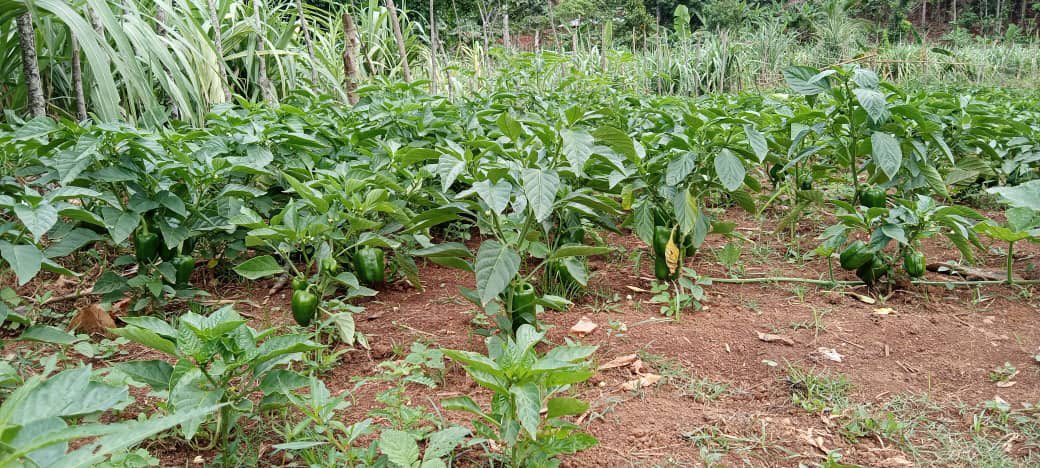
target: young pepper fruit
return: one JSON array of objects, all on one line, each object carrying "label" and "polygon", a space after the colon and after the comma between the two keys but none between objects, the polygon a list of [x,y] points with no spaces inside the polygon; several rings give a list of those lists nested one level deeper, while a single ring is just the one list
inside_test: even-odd
[{"label": "young pepper fruit", "polygon": [[536,312],[535,308],[537,296],[534,286],[527,282],[523,282],[514,286],[510,310],[513,330],[515,332],[522,324],[528,324],[533,326],[537,323],[536,318]]},{"label": "young pepper fruit", "polygon": [[188,283],[195,266],[195,259],[189,255],[179,255],[172,258],[171,263],[175,271],[175,284],[179,285],[183,285]]},{"label": "young pepper fruit", "polygon": [[291,300],[291,308],[295,321],[302,326],[308,326],[315,317],[319,300],[316,294],[312,293],[306,289],[300,289],[293,292]]},{"label": "young pepper fruit", "polygon": [[381,249],[373,247],[363,247],[354,254],[353,260],[355,272],[362,283],[368,286],[374,286],[381,285],[385,280],[385,263],[384,254]]},{"label": "young pepper fruit", "polygon": [[135,257],[138,263],[150,263],[155,261],[158,255],[160,239],[158,235],[149,231],[146,223],[142,225],[141,229],[135,233],[132,240],[134,245]]}]

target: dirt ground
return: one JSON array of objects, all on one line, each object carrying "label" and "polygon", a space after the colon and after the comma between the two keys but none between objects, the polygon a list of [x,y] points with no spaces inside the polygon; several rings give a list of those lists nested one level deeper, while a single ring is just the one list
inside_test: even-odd
[{"label": "dirt ground", "polygon": [[[588,293],[566,312],[547,311],[539,319],[550,326],[548,340],[559,345],[567,339],[600,347],[594,356],[597,365],[635,353],[639,363],[601,371],[575,392],[592,406],[580,421],[601,444],[564,460],[566,466],[702,466],[706,464],[776,466],[823,463],[827,457],[865,466],[1028,464],[1040,461],[1040,415],[1022,406],[1040,402],[1040,325],[1040,288],[996,286],[951,289],[941,286],[914,286],[883,296],[862,287],[836,289],[796,283],[709,285],[702,311],[686,310],[677,321],[661,315],[649,292],[653,265],[644,254],[636,272],[634,259],[647,248],[634,236],[607,235],[606,240],[618,253],[589,260],[593,275]],[[446,348],[484,351],[482,337],[472,332],[475,308],[458,296],[458,286],[473,287],[473,275],[429,264],[421,266],[422,291],[397,282],[381,292],[358,318],[358,330],[369,336],[373,351],[351,351],[324,381],[334,393],[353,388],[357,376],[372,375],[381,360],[399,358],[414,340]],[[746,238],[740,259],[728,271],[714,255],[728,240],[712,235],[688,265],[705,277],[793,276],[826,280],[827,260],[798,258],[814,248],[821,223],[806,219],[793,240],[751,217],[730,215]],[[224,299],[250,299],[253,305],[240,305],[259,327],[291,323],[286,290],[265,301],[270,282],[241,289],[222,287]],[[425,405],[451,395],[468,394],[486,403],[490,393],[474,384],[459,367],[449,364],[444,385],[433,389],[412,385],[412,403]],[[176,444],[158,443],[150,449],[167,464],[184,466],[200,455]],[[885,424],[896,424],[895,439],[871,435],[852,441],[849,425]],[[355,395],[357,403],[343,418],[361,418],[382,386],[369,384]],[[960,255],[941,240],[925,243],[929,261],[956,260]],[[1025,415],[1020,426],[984,410],[995,398],[1007,403],[1013,420]],[[621,384],[649,374],[663,376],[655,385],[625,391]],[[1040,246],[1016,245],[1021,267],[1040,256]],[[1004,256],[995,250],[982,255],[983,269],[1000,271]],[[568,332],[584,316],[599,326],[581,338]],[[1008,362],[1017,372],[1001,381],[990,375]],[[453,422],[467,422],[464,413],[446,413]],[[818,402],[840,411],[805,409]],[[951,277],[929,271],[927,279],[942,280]],[[838,279],[855,279],[853,274],[837,269]],[[783,336],[768,342],[759,337],[761,333]],[[267,463],[283,463],[281,456],[268,455]]]}]

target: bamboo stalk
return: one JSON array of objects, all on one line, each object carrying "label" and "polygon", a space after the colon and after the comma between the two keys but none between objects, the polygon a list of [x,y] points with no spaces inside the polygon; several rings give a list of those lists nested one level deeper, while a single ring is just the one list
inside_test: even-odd
[{"label": "bamboo stalk", "polygon": [[344,12],[342,16],[342,20],[344,32],[344,49],[342,57],[345,75],[344,80],[345,89],[348,97],[348,102],[352,105],[356,105],[359,101],[356,93],[357,83],[357,72],[356,59],[354,53],[354,46],[356,39],[356,28],[350,13]]},{"label": "bamboo stalk", "polygon": [[391,22],[392,29],[396,42],[401,63],[403,80],[407,83],[411,83],[411,75],[407,57],[407,53],[396,10],[396,6],[393,0],[386,0],[386,2]]},{"label": "bamboo stalk", "polygon": [[23,74],[26,82],[29,110],[33,117],[46,116],[46,101],[44,95],[38,60],[37,61],[35,34],[31,12],[28,11],[18,16],[16,20],[21,50]]}]

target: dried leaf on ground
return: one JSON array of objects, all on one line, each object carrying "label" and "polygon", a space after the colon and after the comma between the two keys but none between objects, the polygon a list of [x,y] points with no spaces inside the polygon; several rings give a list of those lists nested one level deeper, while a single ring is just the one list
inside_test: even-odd
[{"label": "dried leaf on ground", "polygon": [[864,295],[853,293],[848,293],[852,296],[858,300],[866,304],[870,304],[871,305],[877,303],[876,299]]},{"label": "dried leaf on ground", "polygon": [[880,464],[881,467],[891,468],[902,467],[911,467],[915,464],[902,456],[894,456],[881,461]]},{"label": "dried leaf on ground", "polygon": [[757,332],[758,339],[765,342],[780,342],[787,345],[791,346],[795,345],[795,341],[786,336],[777,334],[765,333],[761,332]]},{"label": "dried leaf on ground", "polygon": [[837,350],[833,348],[819,347],[817,350],[823,357],[829,360],[836,362],[841,362],[844,356],[837,352]]},{"label": "dried leaf on ground", "polygon": [[880,315],[884,316],[889,315],[894,315],[895,313],[894,309],[886,307],[884,308],[878,308],[874,309],[873,314],[876,315]]},{"label": "dried leaf on ground", "polygon": [[663,378],[659,375],[653,374],[645,374],[636,379],[631,380],[624,383],[620,386],[623,390],[632,391],[642,388],[653,386]]},{"label": "dried leaf on ground", "polygon": [[580,335],[585,335],[590,333],[595,330],[599,326],[586,317],[582,316],[580,320],[573,326],[571,327],[570,332],[571,334]]},{"label": "dried leaf on ground", "polygon": [[92,304],[87,307],[79,310],[70,322],[68,329],[74,331],[91,335],[96,334],[109,335],[108,329],[116,328],[116,324],[110,314],[106,311],[98,304]]},{"label": "dried leaf on ground", "polygon": [[628,366],[632,364],[638,360],[637,354],[631,354],[619,356],[599,366],[598,369],[600,371]]}]

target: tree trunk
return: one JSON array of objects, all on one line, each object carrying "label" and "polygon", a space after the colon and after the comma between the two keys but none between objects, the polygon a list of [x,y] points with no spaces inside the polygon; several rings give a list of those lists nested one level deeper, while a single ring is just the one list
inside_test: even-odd
[{"label": "tree trunk", "polygon": [[26,82],[29,109],[32,117],[46,116],[46,104],[36,52],[35,35],[31,13],[27,11],[16,19],[19,36],[19,41],[22,52],[22,61],[24,77]]},{"label": "tree trunk", "polygon": [[429,0],[430,43],[430,93],[435,95],[438,91],[438,84],[437,57],[436,59],[438,37],[436,19],[434,7],[434,0]]},{"label": "tree trunk", "polygon": [[296,3],[299,19],[300,27],[303,33],[306,45],[308,50],[308,54],[310,61],[310,73],[312,86],[316,88],[318,83],[318,77],[315,65],[316,61],[313,43],[307,22],[304,13],[302,0],[297,0]]},{"label": "tree trunk", "polygon": [[75,97],[77,113],[77,120],[82,121],[87,119],[87,112],[82,80],[82,73],[79,44],[75,37],[70,30],[71,52],[71,70],[73,86]]},{"label": "tree trunk", "polygon": [[260,0],[253,0],[254,14],[254,22],[256,38],[256,47],[258,63],[258,82],[263,100],[269,103],[274,103],[276,99],[271,82],[268,77],[266,67],[265,50],[264,37],[262,33],[262,25],[260,19]]},{"label": "tree trunk", "polygon": [[411,83],[411,75],[408,62],[406,49],[400,25],[396,11],[396,7],[393,0],[385,0],[388,8],[393,32],[401,61],[402,73],[405,83]]},{"label": "tree trunk", "polygon": [[357,82],[357,72],[356,59],[354,54],[356,35],[356,29],[352,18],[349,13],[343,12],[342,19],[344,34],[344,50],[342,58],[344,63],[344,71],[345,75],[344,82],[348,100],[351,105],[355,105],[359,102],[356,94]]},{"label": "tree trunk", "polygon": [[211,24],[214,34],[214,45],[217,62],[218,74],[221,81],[221,86],[224,96],[226,102],[231,102],[232,98],[228,83],[227,73],[225,67],[223,53],[222,35],[220,23],[214,2],[214,0],[207,0]]}]

